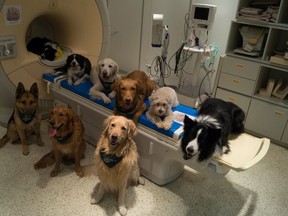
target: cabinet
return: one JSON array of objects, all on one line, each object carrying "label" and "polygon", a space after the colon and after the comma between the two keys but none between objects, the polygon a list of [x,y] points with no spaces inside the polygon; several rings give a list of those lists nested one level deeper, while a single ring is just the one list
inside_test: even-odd
[{"label": "cabinet", "polygon": [[[288,0],[273,0],[269,1],[251,0],[239,0],[237,12],[235,19],[231,23],[225,55],[221,56],[217,71],[213,92],[213,96],[236,104],[243,109],[246,114],[245,127],[247,131],[256,135],[268,137],[275,143],[288,147],[288,93],[284,93],[288,91],[288,60],[284,60],[284,54],[288,47],[288,15],[287,11],[288,5]],[[251,7],[266,11],[264,14],[271,18],[269,21],[247,18],[241,15],[242,9],[251,11]],[[265,13],[272,8],[275,14],[269,16]],[[261,2],[269,2],[268,5],[261,5]]]}]

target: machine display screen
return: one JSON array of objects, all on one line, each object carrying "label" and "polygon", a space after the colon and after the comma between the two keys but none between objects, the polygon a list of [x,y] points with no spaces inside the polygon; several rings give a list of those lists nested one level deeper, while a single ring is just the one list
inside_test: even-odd
[{"label": "machine display screen", "polygon": [[197,7],[196,6],[195,11],[194,19],[204,20],[208,20],[209,14],[209,8]]}]

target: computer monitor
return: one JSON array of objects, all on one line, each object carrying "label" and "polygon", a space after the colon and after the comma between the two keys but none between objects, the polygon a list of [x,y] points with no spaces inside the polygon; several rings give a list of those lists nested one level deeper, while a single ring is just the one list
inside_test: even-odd
[{"label": "computer monitor", "polygon": [[194,3],[192,4],[191,13],[191,24],[196,27],[199,28],[203,28],[208,30],[212,27],[214,20],[216,12],[216,6],[214,5],[206,4]]}]

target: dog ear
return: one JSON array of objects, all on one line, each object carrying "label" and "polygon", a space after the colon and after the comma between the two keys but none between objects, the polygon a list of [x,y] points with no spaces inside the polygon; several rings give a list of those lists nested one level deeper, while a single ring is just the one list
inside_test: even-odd
[{"label": "dog ear", "polygon": [[104,120],[103,127],[104,128],[103,132],[106,133],[107,133],[110,123],[113,119],[114,119],[115,115],[112,115],[110,116]]},{"label": "dog ear", "polygon": [[118,74],[119,72],[119,65],[114,61],[113,60],[114,68],[114,74]]},{"label": "dog ear", "polygon": [[36,82],[34,82],[31,87],[29,92],[35,96],[37,99],[39,94],[38,87],[38,86]]},{"label": "dog ear", "polygon": [[100,72],[100,68],[103,62],[103,60],[102,60],[98,62],[95,67],[96,72],[99,73]]},{"label": "dog ear", "polygon": [[185,114],[184,121],[184,132],[185,130],[185,129],[194,127],[197,123],[197,122],[191,119],[186,115]]},{"label": "dog ear", "polygon": [[19,82],[16,90],[16,99],[19,99],[25,92],[25,88],[22,82]]},{"label": "dog ear", "polygon": [[137,128],[135,124],[132,120],[128,119],[129,130],[128,131],[128,137],[130,138],[134,137],[137,133]]}]

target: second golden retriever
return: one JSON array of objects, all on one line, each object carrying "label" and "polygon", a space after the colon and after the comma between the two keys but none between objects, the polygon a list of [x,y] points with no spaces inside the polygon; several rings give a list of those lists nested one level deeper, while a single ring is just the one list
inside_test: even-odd
[{"label": "second golden retriever", "polygon": [[122,116],[117,116],[111,115],[104,122],[104,129],[98,142],[95,153],[97,174],[98,174],[100,182],[96,187],[92,195],[91,204],[96,204],[101,201],[105,192],[114,192],[118,194],[118,204],[120,215],[127,215],[127,210],[125,206],[125,197],[126,187],[130,184],[144,184],[144,179],[140,175],[138,163],[138,154],[136,145],[132,138],[136,133],[136,127],[132,120],[130,120]]},{"label": "second golden retriever", "polygon": [[80,163],[81,158],[84,158],[85,150],[86,146],[84,140],[84,128],[82,122],[78,116],[71,108],[59,106],[56,106],[50,110],[48,121],[48,127],[49,135],[51,139],[53,148],[52,151],[42,157],[34,166],[35,170],[36,169],[44,168],[51,165],[55,163],[54,169],[52,171],[50,175],[52,177],[57,176],[60,170],[60,165],[64,157],[75,160],[75,170],[77,175],[83,176],[83,172]]},{"label": "second golden retriever", "polygon": [[141,114],[145,112],[147,108],[145,102],[144,104],[144,99],[149,96],[150,96],[154,89],[154,82],[142,71],[133,71],[126,76],[116,81],[113,86],[113,89],[116,93],[115,100],[114,115],[122,115],[133,120],[135,124],[136,124]]}]

